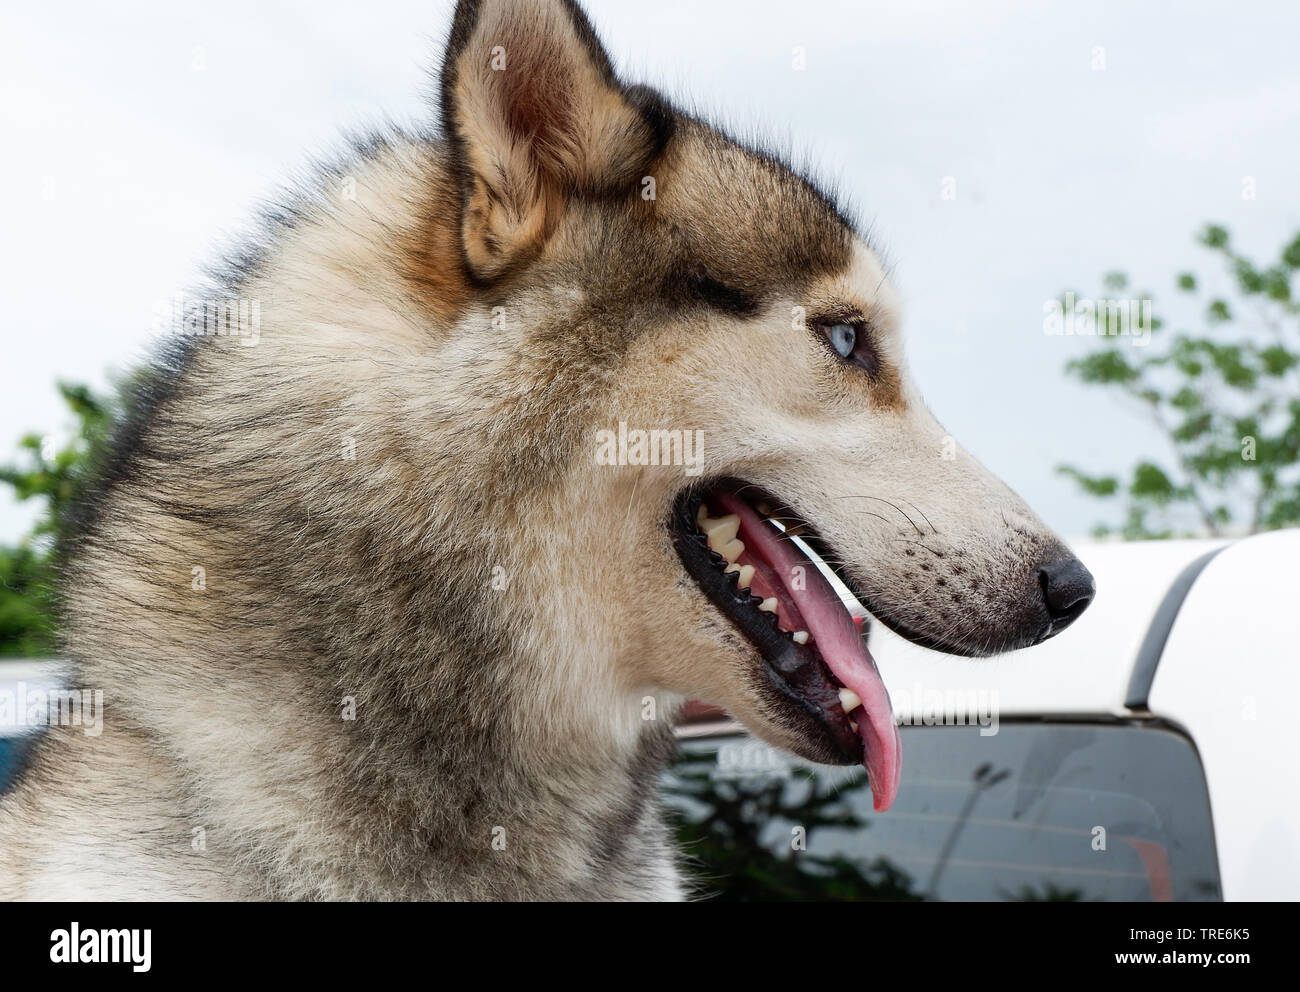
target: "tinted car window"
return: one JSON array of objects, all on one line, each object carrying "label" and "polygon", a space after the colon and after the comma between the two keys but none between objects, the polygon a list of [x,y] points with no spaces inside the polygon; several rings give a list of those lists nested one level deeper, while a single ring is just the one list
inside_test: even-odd
[{"label": "tinted car window", "polygon": [[20,763],[31,742],[26,736],[0,737],[0,792],[4,791],[11,783],[19,768]]},{"label": "tinted car window", "polygon": [[685,740],[664,784],[665,803],[678,814],[679,838],[702,894],[730,900],[846,899],[1067,901],[1086,900],[1211,900],[1221,898],[1207,792],[1196,750],[1184,736],[1152,725],[1002,723],[995,735],[981,736],[979,727],[901,727],[905,774],[895,805],[885,814],[874,813],[863,769],[816,766],[742,735]]}]

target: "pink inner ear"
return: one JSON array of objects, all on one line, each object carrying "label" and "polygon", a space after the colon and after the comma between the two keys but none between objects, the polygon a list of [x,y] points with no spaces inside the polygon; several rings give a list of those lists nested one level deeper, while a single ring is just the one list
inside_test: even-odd
[{"label": "pink inner ear", "polygon": [[502,109],[510,135],[533,144],[533,154],[539,165],[549,173],[561,178],[564,171],[564,158],[582,144],[577,133],[573,106],[575,73],[558,59],[550,59],[536,74],[511,73],[509,69],[500,72]]},{"label": "pink inner ear", "polygon": [[644,101],[632,99],[614,76],[610,61],[578,6],[560,0],[483,0],[479,4],[459,5],[442,80],[444,125],[461,139],[456,151],[465,195],[460,227],[466,259],[477,278],[494,279],[547,241],[571,195],[629,192],[665,139],[668,128],[666,111],[656,103],[653,117]]},{"label": "pink inner ear", "polygon": [[[504,0],[484,3],[468,40],[454,56],[455,75],[454,103],[444,105],[444,112],[453,114],[460,134],[496,135],[509,146],[482,150],[485,158],[534,168],[559,188],[605,189],[632,181],[657,147],[657,133],[638,103],[630,100],[613,74],[609,59],[580,10],[559,2],[536,3]],[[505,182],[516,187],[529,184],[531,176],[507,176]]]}]

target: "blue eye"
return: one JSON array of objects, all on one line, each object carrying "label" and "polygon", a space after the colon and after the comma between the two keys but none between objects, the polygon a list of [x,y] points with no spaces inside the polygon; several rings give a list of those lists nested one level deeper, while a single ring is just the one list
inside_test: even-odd
[{"label": "blue eye", "polygon": [[833,350],[841,357],[847,359],[853,354],[857,341],[857,330],[850,324],[838,323],[829,327],[827,331],[828,337]]}]

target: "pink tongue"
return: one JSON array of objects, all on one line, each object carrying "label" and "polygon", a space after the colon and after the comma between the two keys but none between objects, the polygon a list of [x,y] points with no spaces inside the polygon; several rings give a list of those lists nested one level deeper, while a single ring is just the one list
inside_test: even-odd
[{"label": "pink tongue", "polygon": [[[729,493],[716,492],[712,495],[728,511],[741,517],[740,541],[766,559],[783,582],[785,595],[791,598],[807,623],[812,640],[834,676],[863,701],[851,715],[863,740],[864,756],[876,812],[883,812],[891,806],[897,793],[901,770],[901,746],[888,693],[873,659],[850,613],[820,571],[786,538],[759,516],[748,504]],[[795,576],[802,573],[803,582],[794,582]]]}]

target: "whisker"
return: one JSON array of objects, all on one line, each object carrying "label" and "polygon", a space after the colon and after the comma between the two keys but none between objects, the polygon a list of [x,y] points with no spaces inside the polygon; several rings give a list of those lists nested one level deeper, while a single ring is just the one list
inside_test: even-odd
[{"label": "whisker", "polygon": [[933,533],[938,534],[937,530],[922,510],[909,500],[903,500],[903,502],[914,509],[925,521]]},{"label": "whisker", "polygon": [[924,533],[911,517],[896,504],[886,499],[877,496],[855,495],[840,497],[841,498],[870,499],[886,503],[896,511],[916,530],[919,535],[924,536]]}]

